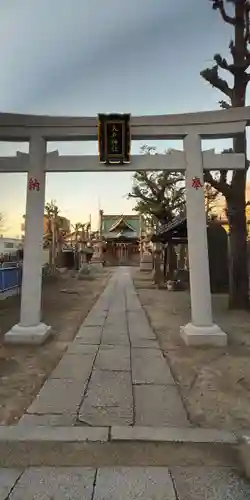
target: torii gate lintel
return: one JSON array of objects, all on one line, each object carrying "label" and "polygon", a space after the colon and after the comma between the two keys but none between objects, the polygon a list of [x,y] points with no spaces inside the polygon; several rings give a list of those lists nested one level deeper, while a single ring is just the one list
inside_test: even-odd
[{"label": "torii gate lintel", "polygon": [[[68,172],[91,172],[152,171],[160,171],[164,170],[177,171],[186,171],[186,160],[184,151],[172,149],[165,154],[145,155],[133,155],[131,158],[131,163],[124,163],[123,165],[115,164],[106,165],[99,162],[97,156],[75,155],[60,155],[58,151],[53,151],[45,155],[45,173]],[[228,153],[222,154],[215,153],[215,149],[210,149],[202,152],[202,158],[203,170],[235,170],[245,168],[245,154]],[[32,175],[31,168],[29,168],[29,153],[25,153],[17,151],[16,156],[8,157],[0,157],[0,173],[7,172],[7,173],[14,172],[16,173],[27,172]]]}]

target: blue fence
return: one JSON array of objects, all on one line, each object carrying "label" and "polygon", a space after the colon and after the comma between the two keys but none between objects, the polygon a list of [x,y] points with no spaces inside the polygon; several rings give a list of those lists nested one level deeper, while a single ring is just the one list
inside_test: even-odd
[{"label": "blue fence", "polygon": [[5,266],[0,267],[0,294],[4,294],[4,295],[12,290],[14,291],[16,289],[17,293],[19,289],[20,289],[22,280],[22,268],[15,263],[8,263],[8,264],[5,268]]}]

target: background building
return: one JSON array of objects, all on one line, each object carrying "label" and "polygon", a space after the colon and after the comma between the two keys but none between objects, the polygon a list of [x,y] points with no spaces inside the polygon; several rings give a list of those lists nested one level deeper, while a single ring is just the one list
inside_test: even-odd
[{"label": "background building", "polygon": [[2,234],[0,237],[0,255],[7,255],[16,254],[17,250],[19,250],[23,248],[23,244],[21,239],[17,238],[4,237]]}]

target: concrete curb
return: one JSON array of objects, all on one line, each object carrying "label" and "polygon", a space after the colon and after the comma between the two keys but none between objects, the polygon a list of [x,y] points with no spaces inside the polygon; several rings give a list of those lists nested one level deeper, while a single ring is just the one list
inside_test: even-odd
[{"label": "concrete curb", "polygon": [[0,447],[2,442],[32,442],[30,441],[39,442],[57,442],[61,443],[80,442],[107,442],[109,435],[109,429],[104,427],[70,427],[30,426],[18,425],[12,426],[0,426]]},{"label": "concrete curb", "polygon": [[51,426],[26,426],[17,424],[13,426],[0,426],[0,444],[7,441],[16,442],[35,441],[78,442],[136,441],[155,442],[168,442],[191,443],[206,443],[215,444],[219,443],[223,444],[236,445],[238,442],[237,436],[232,433],[223,430],[195,428],[163,427],[131,426],[91,427],[83,427],[79,426],[75,427]]},{"label": "concrete curb", "polygon": [[243,435],[240,436],[239,441],[239,452],[240,458],[244,471],[245,474],[248,479],[250,479],[250,433]]},{"label": "concrete curb", "polygon": [[89,466],[93,467],[110,466],[149,466],[200,465],[233,467],[240,470],[238,441],[236,436],[228,432],[210,429],[169,427],[157,428],[136,426],[132,427],[69,427],[27,426],[17,424],[16,426],[0,426],[0,466],[5,467],[36,466],[42,465],[53,466]]},{"label": "concrete curb", "polygon": [[113,426],[111,429],[111,441],[138,441],[161,442],[196,443],[207,443],[214,444],[221,443],[233,445],[237,445],[237,439],[235,435],[227,431],[210,429],[192,428],[166,427],[159,428],[157,427],[149,427],[137,426],[131,427]]}]

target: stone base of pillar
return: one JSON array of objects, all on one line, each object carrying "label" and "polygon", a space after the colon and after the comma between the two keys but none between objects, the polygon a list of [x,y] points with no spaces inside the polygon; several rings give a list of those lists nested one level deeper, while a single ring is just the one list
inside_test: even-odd
[{"label": "stone base of pillar", "polygon": [[18,324],[13,326],[12,329],[7,332],[4,336],[4,344],[29,345],[40,345],[44,343],[51,334],[51,327],[43,323],[39,323],[38,325],[30,327],[25,327]]},{"label": "stone base of pillar", "polygon": [[144,252],[141,258],[140,263],[140,271],[152,271],[153,265],[152,255],[148,252]]},{"label": "stone base of pillar", "polygon": [[100,263],[102,262],[101,257],[97,255],[93,255],[93,257],[91,259],[90,263]]},{"label": "stone base of pillar", "polygon": [[227,345],[227,335],[220,328],[220,327],[215,324],[211,326],[198,327],[192,324],[193,323],[188,323],[188,324],[180,328],[180,334],[186,345],[191,346],[208,346],[223,347]]},{"label": "stone base of pillar", "polygon": [[103,272],[104,270],[103,265],[100,261],[96,261],[92,262],[91,260],[90,265],[90,270],[92,270],[98,272]]},{"label": "stone base of pillar", "polygon": [[140,262],[140,271],[145,272],[151,271],[152,273],[152,263],[148,262],[149,263],[145,262]]}]

